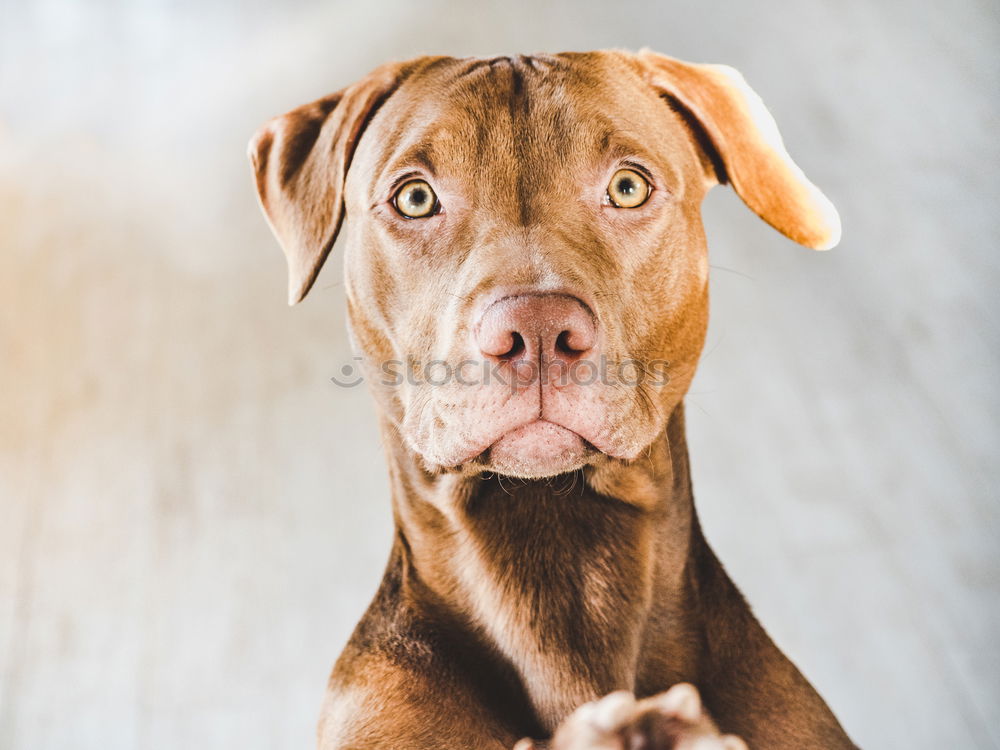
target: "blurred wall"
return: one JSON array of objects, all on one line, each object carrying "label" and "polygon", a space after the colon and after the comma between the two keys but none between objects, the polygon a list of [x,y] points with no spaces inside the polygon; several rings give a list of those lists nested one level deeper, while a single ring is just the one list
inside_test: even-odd
[{"label": "blurred wall", "polygon": [[653,2],[347,3],[41,2],[0,5],[0,749],[309,747],[327,672],[380,577],[392,528],[382,458],[367,393],[328,381],[349,358],[337,250],[304,305],[286,308],[284,260],[256,207],[244,151],[247,139],[265,118],[345,85],[382,61],[430,51],[457,54],[647,46],[686,59],[736,65],[768,103],[794,157],[838,205],[844,221],[844,242],[830,254],[806,252],[771,231],[725,189],[714,190],[704,206],[713,262],[713,324],[688,411],[696,495],[709,538],[779,644],[798,662],[862,746],[883,748],[1000,747],[1000,496],[998,485],[998,143],[1000,75],[998,5],[985,1]]}]

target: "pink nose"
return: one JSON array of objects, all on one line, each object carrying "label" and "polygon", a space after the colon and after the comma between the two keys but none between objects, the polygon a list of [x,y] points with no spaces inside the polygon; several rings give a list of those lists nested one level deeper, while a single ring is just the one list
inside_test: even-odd
[{"label": "pink nose", "polygon": [[476,330],[476,341],[482,354],[488,357],[513,362],[524,361],[575,361],[595,348],[597,338],[593,314],[581,300],[564,294],[541,293],[512,296],[498,300],[488,307],[481,317]]}]

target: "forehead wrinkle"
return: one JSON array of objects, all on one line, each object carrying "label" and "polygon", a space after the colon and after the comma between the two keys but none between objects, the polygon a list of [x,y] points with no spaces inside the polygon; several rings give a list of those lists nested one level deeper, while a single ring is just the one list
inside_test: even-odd
[{"label": "forehead wrinkle", "polygon": [[[488,69],[490,92],[483,92],[481,88],[474,93],[483,104],[484,113],[480,120],[478,153],[487,154],[492,150],[510,156],[505,164],[504,194],[494,203],[506,205],[510,218],[524,228],[537,223],[545,204],[551,200],[549,186],[569,164],[567,158],[574,150],[575,113],[580,109],[566,89],[573,72],[566,70],[558,58],[515,57],[491,59]],[[479,160],[482,167],[492,166],[488,158]]]},{"label": "forehead wrinkle", "polygon": [[[576,83],[607,86],[590,75],[582,75],[558,59],[495,58],[455,61],[425,75],[432,85],[419,94],[408,87],[409,96],[397,98],[397,106],[383,112],[396,120],[385,150],[380,149],[374,172],[380,182],[388,172],[397,174],[407,167],[422,168],[439,178],[453,171],[460,177],[476,176],[481,196],[495,209],[505,206],[510,218],[525,226],[536,220],[533,203],[546,198],[544,185],[569,170],[577,170],[596,159],[600,162],[613,157],[644,156],[664,172],[664,165],[643,144],[650,139],[634,131],[625,117],[617,121],[588,98],[578,96]],[[665,179],[674,179],[670,169]]]},{"label": "forehead wrinkle", "polygon": [[454,128],[439,121],[431,121],[421,127],[417,123],[426,122],[424,118],[425,112],[408,110],[408,114],[397,123],[389,140],[395,146],[380,153],[375,165],[373,185],[379,185],[390,175],[397,174],[406,169],[423,169],[431,176],[437,176],[444,161],[441,157],[441,141],[454,142],[461,141],[461,137],[454,132]]},{"label": "forehead wrinkle", "polygon": [[524,79],[524,74],[513,60],[508,60],[509,76],[509,91],[507,96],[516,165],[515,188],[519,222],[521,226],[527,226],[532,223],[534,218],[531,203],[531,188],[527,171],[524,167],[527,160],[527,141],[533,134],[529,118],[531,104]]},{"label": "forehead wrinkle", "polygon": [[600,140],[599,153],[608,158],[623,158],[631,156],[645,157],[650,160],[654,158],[650,149],[639,135],[627,130],[616,129],[603,134]]},{"label": "forehead wrinkle", "polygon": [[470,195],[474,202],[489,206],[492,211],[514,211],[512,217],[517,215],[525,202],[516,197],[524,163],[523,136],[528,131],[518,114],[517,93],[516,75],[513,71],[515,63],[508,58],[493,58],[485,60],[474,60],[447,75],[436,89],[445,100],[442,110],[447,124],[426,140],[438,146],[442,134],[446,133],[453,147],[442,149],[436,166],[443,170],[453,170],[477,187]]},{"label": "forehead wrinkle", "polygon": [[487,60],[456,60],[427,76],[435,84],[429,89],[434,93],[428,96],[426,91],[417,94],[411,89],[405,90],[408,95],[397,99],[388,115],[397,119],[387,140],[393,147],[383,150],[375,165],[375,171],[380,177],[387,171],[396,172],[410,165],[423,167],[435,175],[447,169],[453,161],[468,162],[489,147],[488,136],[496,121],[493,92],[497,87],[488,84],[479,75],[490,70]]},{"label": "forehead wrinkle", "polygon": [[[682,178],[673,159],[663,159],[658,156],[657,142],[625,125],[605,119],[594,141],[601,159],[618,160],[633,156],[648,161],[670,181],[675,182]],[[667,123],[663,123],[663,130],[668,127]]]},{"label": "forehead wrinkle", "polygon": [[433,143],[429,141],[420,141],[388,161],[384,171],[389,174],[396,174],[409,169],[420,168],[427,172],[431,177],[435,177],[437,173],[433,156]]}]

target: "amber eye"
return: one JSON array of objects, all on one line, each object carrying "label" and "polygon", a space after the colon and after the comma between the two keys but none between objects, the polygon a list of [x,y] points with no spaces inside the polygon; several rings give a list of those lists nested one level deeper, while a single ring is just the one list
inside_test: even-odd
[{"label": "amber eye", "polygon": [[611,204],[620,208],[634,208],[643,204],[651,193],[651,188],[647,180],[637,171],[630,169],[619,169],[613,176],[607,188],[607,196]]},{"label": "amber eye", "polygon": [[436,213],[439,208],[436,195],[428,183],[423,180],[412,180],[405,183],[396,193],[393,202],[397,211],[406,218],[422,218]]}]

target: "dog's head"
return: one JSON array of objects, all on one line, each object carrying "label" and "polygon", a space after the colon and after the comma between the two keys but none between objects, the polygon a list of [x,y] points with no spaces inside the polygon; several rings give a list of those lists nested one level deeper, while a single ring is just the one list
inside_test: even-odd
[{"label": "dog's head", "polygon": [[726,67],[687,64],[658,54],[613,52],[488,59],[425,58],[381,67],[355,85],[268,122],[250,144],[260,202],[288,258],[291,304],[305,297],[341,229],[346,239],[346,280],[352,333],[385,416],[429,470],[484,470],[524,477],[552,476],[598,461],[635,459],[656,437],[690,384],[707,325],[707,255],[699,205],[711,185],[729,182],[749,207],[783,234],[810,248],[830,248],[839,238],[838,214],[786,154],[772,117],[736,71]]}]

